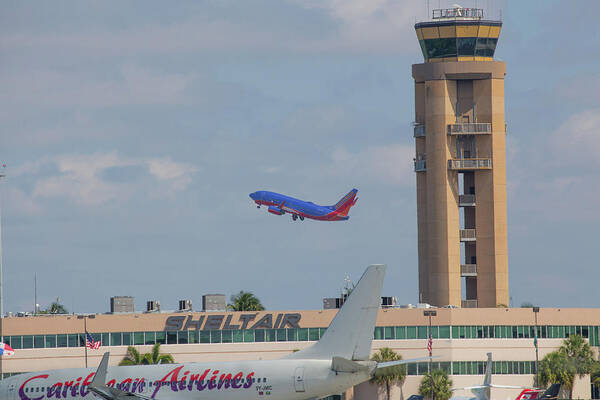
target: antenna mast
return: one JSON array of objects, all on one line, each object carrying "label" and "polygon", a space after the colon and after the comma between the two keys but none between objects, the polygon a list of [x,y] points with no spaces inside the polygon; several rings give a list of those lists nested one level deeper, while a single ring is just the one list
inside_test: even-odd
[{"label": "antenna mast", "polygon": [[[2,247],[2,224],[1,201],[1,195],[2,191],[0,189],[0,318],[3,318],[4,314],[3,289],[3,281],[2,260],[3,256]],[[2,178],[6,177],[5,171],[6,165],[4,163],[0,169],[0,183]]]}]

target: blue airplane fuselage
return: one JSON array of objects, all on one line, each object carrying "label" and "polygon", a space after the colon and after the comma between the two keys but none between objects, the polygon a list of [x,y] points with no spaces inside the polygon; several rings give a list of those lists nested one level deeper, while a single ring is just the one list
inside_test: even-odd
[{"label": "blue airplane fuselage", "polygon": [[317,220],[334,221],[345,220],[349,219],[348,212],[350,208],[354,205],[356,201],[355,197],[357,190],[355,188],[334,206],[325,206],[306,201],[301,200],[278,193],[267,191],[258,191],[250,194],[249,196],[259,207],[263,205],[269,207],[268,212],[278,215],[282,215],[286,213],[290,213],[295,221],[298,217],[302,220],[308,218]]}]

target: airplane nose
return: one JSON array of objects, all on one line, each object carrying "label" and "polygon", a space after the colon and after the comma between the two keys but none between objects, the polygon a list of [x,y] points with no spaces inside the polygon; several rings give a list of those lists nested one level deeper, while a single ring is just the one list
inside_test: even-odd
[{"label": "airplane nose", "polygon": [[257,195],[256,192],[252,192],[254,193],[249,194],[249,196],[252,200],[256,200]]}]

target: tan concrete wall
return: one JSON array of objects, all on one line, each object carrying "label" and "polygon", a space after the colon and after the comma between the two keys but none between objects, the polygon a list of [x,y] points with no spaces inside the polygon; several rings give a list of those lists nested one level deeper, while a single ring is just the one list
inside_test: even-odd
[{"label": "tan concrete wall", "polygon": [[[299,311],[262,311],[260,312],[211,312],[151,313],[105,314],[96,314],[92,317],[88,317],[86,323],[88,332],[113,332],[158,331],[165,330],[166,319],[171,316],[177,316],[187,318],[191,317],[195,322],[204,317],[203,324],[208,316],[223,316],[222,327],[229,316],[231,316],[230,324],[241,326],[240,316],[250,314],[255,315],[254,319],[248,323],[248,329],[268,314],[272,315],[272,324],[276,322],[281,315],[280,322],[286,314],[295,314]],[[79,333],[84,331],[84,318],[76,315],[41,315],[37,316],[2,318],[2,335],[9,335],[17,334],[24,335],[62,333]],[[316,327],[325,327],[337,312],[334,308],[327,310],[317,310],[302,312],[301,327],[305,328]]]},{"label": "tan concrete wall", "polygon": [[[534,314],[531,308],[496,308],[462,309],[436,308],[437,316],[433,318],[433,325],[534,325]],[[219,313],[172,313],[150,314],[141,314],[105,315],[98,315],[96,321],[102,321],[94,324],[88,321],[88,332],[155,331],[164,330],[166,319],[171,316],[191,316],[196,321],[200,316],[214,315]],[[83,323],[71,314],[66,316],[28,317],[2,318],[2,334],[6,336],[11,335],[27,335],[79,333],[83,332]],[[538,325],[593,325],[600,324],[600,308],[539,308]],[[429,319],[423,315],[423,309],[383,308],[378,313],[376,326],[427,326]],[[269,312],[275,315],[282,313],[299,313],[301,317],[299,324],[301,328],[312,327],[327,327],[338,310],[302,310],[300,311],[267,311],[259,313],[259,316]],[[222,313],[233,316],[232,322],[236,322],[240,315],[245,313]],[[71,325],[72,320],[79,321],[77,324]]]},{"label": "tan concrete wall", "polygon": [[[418,242],[419,282],[419,301],[422,301],[422,293],[429,293],[429,285],[427,260],[428,248],[427,218],[427,177],[425,173],[416,173],[417,195],[417,202],[420,206],[417,209]],[[415,122],[418,124],[425,124],[425,109],[426,89],[424,83],[415,82]],[[426,141],[424,137],[415,138],[415,159],[419,155],[426,154]]]},{"label": "tan concrete wall", "polygon": [[[469,284],[469,293],[477,293],[478,307],[494,307],[499,304],[508,305],[508,270],[506,206],[506,173],[504,99],[504,86],[505,64],[501,62],[467,62],[427,63],[413,65],[413,77],[415,81],[415,118],[420,124],[424,115],[426,128],[425,149],[420,138],[416,140],[416,154],[426,154],[428,171],[417,173],[417,197],[419,244],[419,291],[423,301],[437,306],[450,304],[460,306],[461,300],[460,253],[458,191],[458,172],[448,170],[448,159],[456,157],[456,136],[446,134],[447,125],[456,122],[456,114],[469,116],[469,122],[488,122],[492,124],[493,135],[477,135],[474,158],[492,158],[492,170],[477,170],[474,174],[476,193],[475,212],[466,211],[465,228],[476,228],[476,252],[478,271],[476,286],[473,278]],[[472,102],[477,104],[475,111]]]},{"label": "tan concrete wall", "polygon": [[505,139],[504,96],[504,79],[486,79],[474,81],[474,96],[478,105],[477,115],[479,122],[487,122],[492,124],[492,135],[482,135],[478,140],[477,146],[480,157],[491,157],[493,170],[475,171],[476,201],[476,219],[478,279],[478,294],[480,307],[493,307],[499,304],[508,305],[509,298],[508,287],[507,221],[506,192],[506,162]]},{"label": "tan concrete wall", "polygon": [[[423,294],[421,301],[436,305],[460,305],[460,248],[458,238],[459,233],[458,194],[457,173],[448,170],[448,160],[451,156],[446,129],[447,124],[455,121],[453,96],[456,97],[456,85],[455,81],[439,80],[425,81],[425,99],[426,151],[427,167],[426,178],[418,178],[417,184],[425,183],[425,190],[418,185],[419,198],[418,209],[423,205],[427,211],[423,219],[419,220],[419,235],[427,235],[420,242],[423,246],[426,242],[426,248],[419,248],[420,259],[425,258],[426,270],[420,274],[421,282],[427,282],[420,286],[419,292]],[[423,95],[420,91],[416,96]]]},{"label": "tan concrete wall", "polygon": [[[386,400],[386,385],[377,385],[370,382],[366,382],[361,384],[354,387],[355,399],[360,400],[377,399]],[[406,396],[404,395],[404,391],[406,384],[401,385],[399,384],[390,385],[390,399],[404,399],[410,396],[410,394],[415,394],[416,392],[412,392]]]},{"label": "tan concrete wall", "polygon": [[[417,204],[420,204],[417,208],[418,241],[419,289],[419,295],[418,302],[425,302],[424,295],[430,292],[429,286],[428,251],[429,246],[427,202],[427,177],[426,173],[416,173],[417,185]],[[424,142],[424,138],[419,140]]]}]

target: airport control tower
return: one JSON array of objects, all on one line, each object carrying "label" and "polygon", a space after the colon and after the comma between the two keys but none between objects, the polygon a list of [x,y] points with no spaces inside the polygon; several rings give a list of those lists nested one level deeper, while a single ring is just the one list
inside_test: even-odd
[{"label": "airport control tower", "polygon": [[432,20],[414,25],[424,58],[424,63],[412,65],[412,73],[415,83],[415,119],[414,134],[416,151],[414,163],[417,185],[419,283],[419,301],[437,306],[490,307],[508,304],[507,222],[504,89],[505,63],[493,59],[502,21],[486,20],[482,9],[463,8],[433,10]]}]

